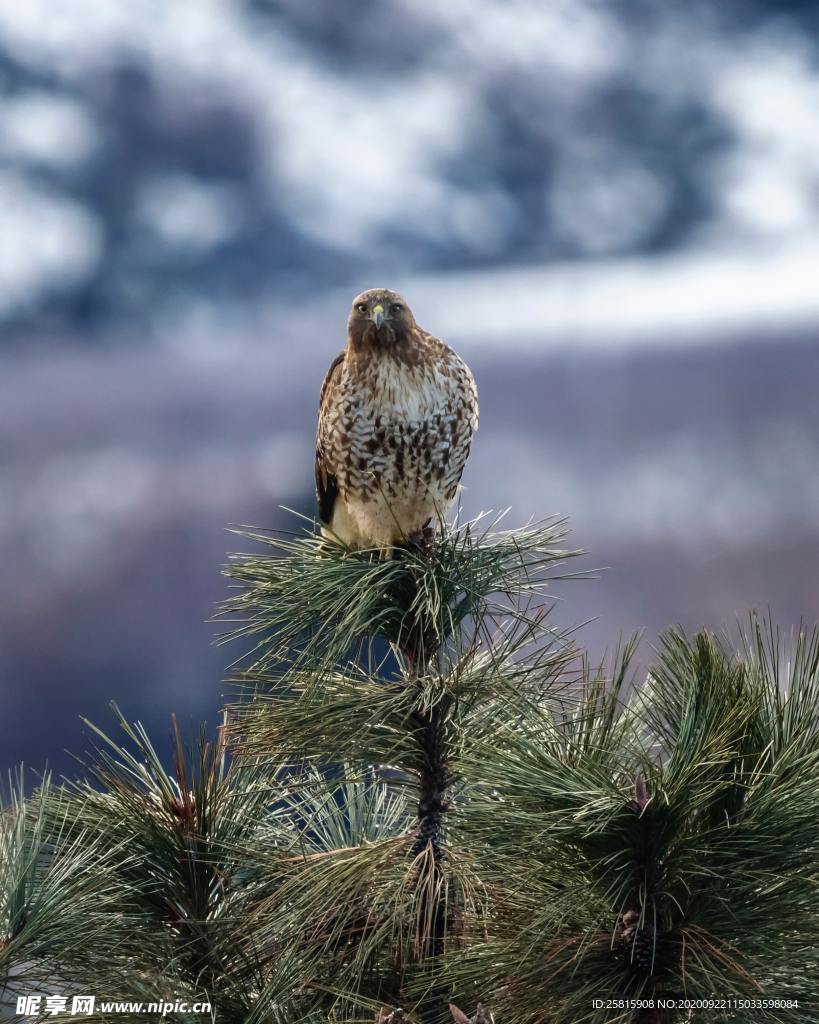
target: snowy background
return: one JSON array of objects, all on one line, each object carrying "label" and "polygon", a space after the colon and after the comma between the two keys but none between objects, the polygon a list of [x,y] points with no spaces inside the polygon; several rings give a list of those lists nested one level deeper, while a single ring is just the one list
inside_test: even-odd
[{"label": "snowy background", "polygon": [[645,627],[647,645],[667,623],[720,626],[753,606],[770,607],[782,623],[819,618],[819,18],[815,4],[558,0],[279,0],[28,0],[0,6],[0,744],[5,764],[69,766],[62,750],[87,747],[79,713],[107,726],[110,698],[161,737],[173,710],[185,724],[216,716],[228,650],[212,648],[211,605],[225,592],[218,568],[235,542],[224,524],[283,525],[280,503],[311,512],[313,430],[318,388],[329,361],[342,346],[349,298],[362,287],[384,284],[403,290],[422,324],[455,345],[476,370],[483,420],[465,480],[465,511],[513,506],[509,524],[555,512],[572,517],[574,543],[592,550],[585,566],[611,566],[600,582],[564,584],[559,616],[565,623],[595,618],[582,634],[596,653],[635,627]]}]

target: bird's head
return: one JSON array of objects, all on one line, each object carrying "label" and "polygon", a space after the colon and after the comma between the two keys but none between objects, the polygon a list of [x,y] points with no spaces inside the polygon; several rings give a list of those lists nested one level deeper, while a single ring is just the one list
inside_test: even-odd
[{"label": "bird's head", "polygon": [[387,348],[404,344],[410,340],[415,326],[415,322],[412,313],[403,297],[396,292],[388,289],[378,288],[365,291],[355,297],[348,319],[348,339],[354,348]]}]

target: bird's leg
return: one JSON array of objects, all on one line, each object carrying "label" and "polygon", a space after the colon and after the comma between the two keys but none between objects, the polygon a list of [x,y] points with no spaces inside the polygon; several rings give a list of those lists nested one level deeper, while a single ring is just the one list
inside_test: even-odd
[{"label": "bird's leg", "polygon": [[407,545],[408,549],[420,555],[429,555],[432,550],[434,534],[431,521],[429,521],[419,529],[410,533],[407,537]]}]

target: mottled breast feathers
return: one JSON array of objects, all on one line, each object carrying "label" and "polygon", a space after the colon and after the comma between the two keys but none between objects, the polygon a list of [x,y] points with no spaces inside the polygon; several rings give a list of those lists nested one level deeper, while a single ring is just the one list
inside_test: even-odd
[{"label": "mottled breast feathers", "polygon": [[316,483],[319,518],[324,532],[352,548],[385,547],[404,543],[438,524],[455,497],[478,421],[477,390],[470,370],[451,348],[419,327],[401,296],[386,289],[373,289],[356,297],[348,322],[348,346],[332,363],[321,390],[316,453]]}]

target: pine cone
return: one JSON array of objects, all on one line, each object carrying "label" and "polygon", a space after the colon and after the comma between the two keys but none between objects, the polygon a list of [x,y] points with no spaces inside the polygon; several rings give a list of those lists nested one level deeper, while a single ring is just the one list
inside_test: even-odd
[{"label": "pine cone", "polygon": [[656,933],[652,927],[639,927],[640,914],[633,910],[627,912],[623,915],[620,936],[620,941],[623,952],[629,963],[643,973],[648,974],[653,972],[656,955]]},{"label": "pine cone", "polygon": [[643,972],[649,975],[653,970],[655,955],[655,937],[653,929],[643,928],[637,930],[633,946],[633,963]]},{"label": "pine cone", "polygon": [[418,834],[411,851],[413,856],[418,856],[431,842],[433,851],[433,855],[436,862],[441,859],[442,851],[440,842],[441,836],[441,813],[437,809],[423,813],[419,823]]}]

